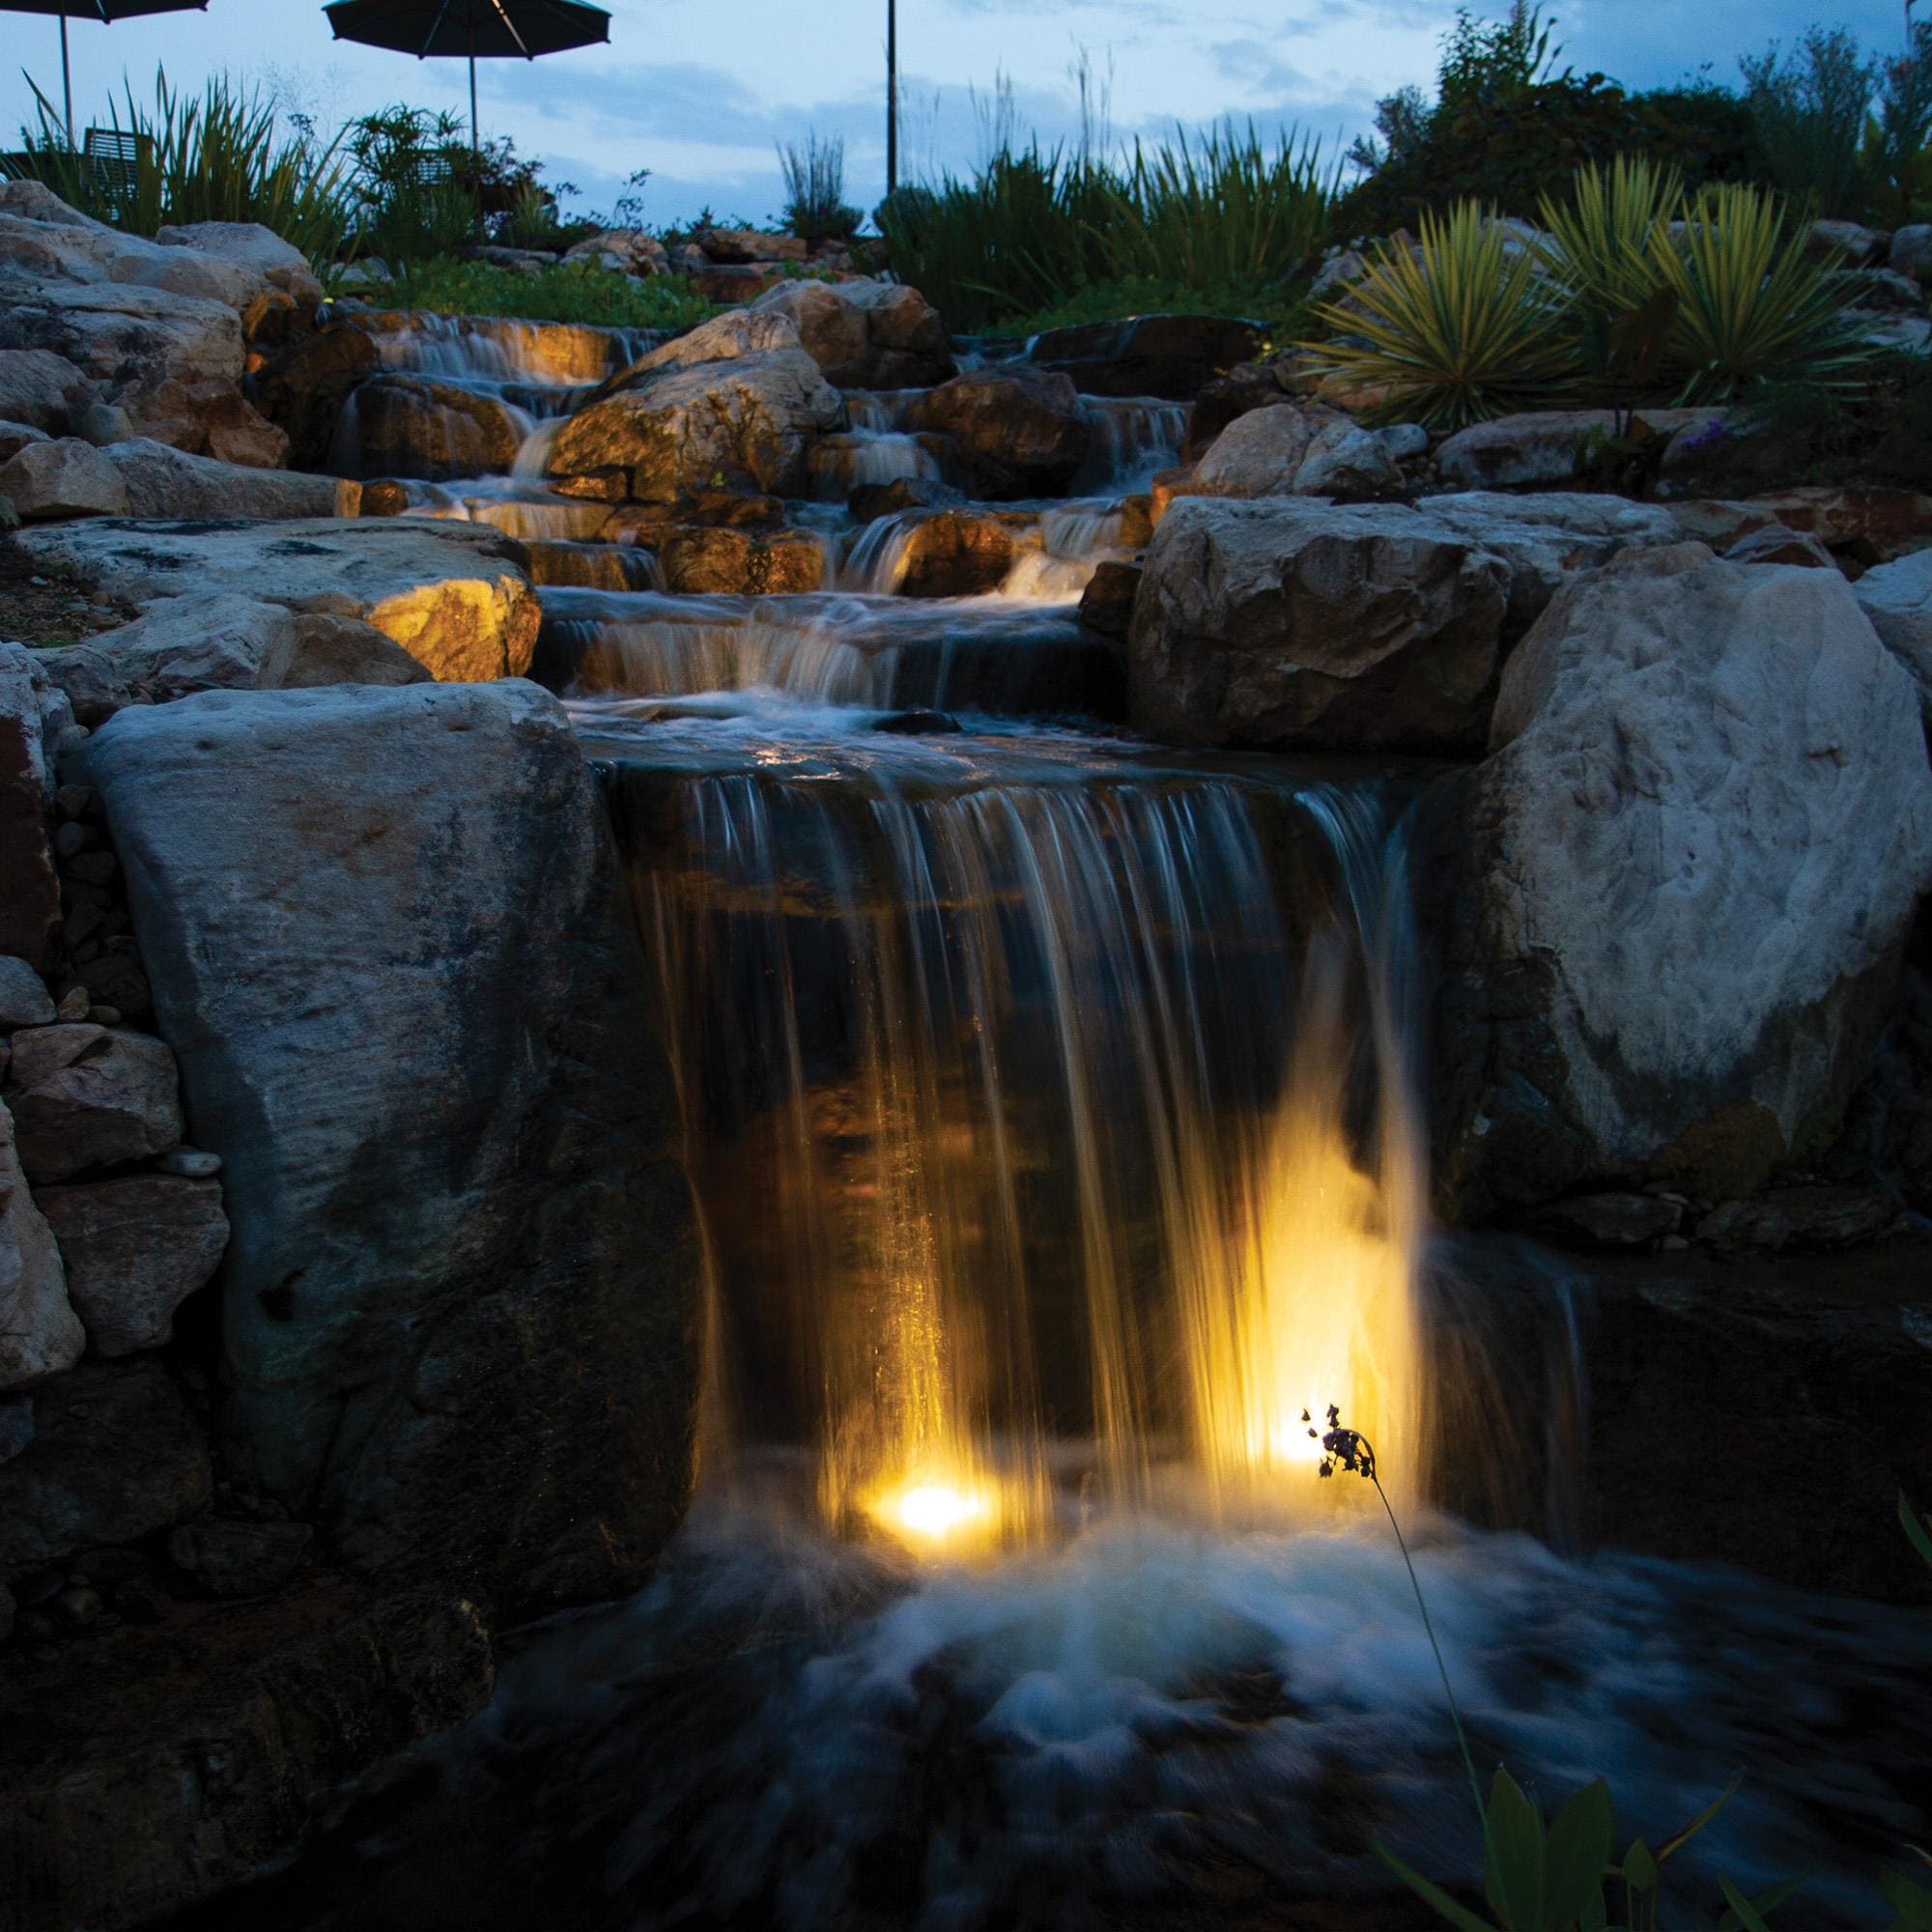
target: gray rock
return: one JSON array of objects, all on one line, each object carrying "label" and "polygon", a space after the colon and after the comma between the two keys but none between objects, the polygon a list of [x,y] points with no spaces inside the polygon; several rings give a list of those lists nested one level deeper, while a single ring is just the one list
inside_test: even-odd
[{"label": "gray rock", "polygon": [[1732,562],[1786,565],[1798,567],[1835,569],[1836,563],[1830,551],[1814,535],[1791,530],[1779,525],[1771,525],[1748,532],[1724,552],[1725,557]]},{"label": "gray rock", "polygon": [[1333,507],[1290,497],[1242,502],[1188,497],[1175,502],[1155,532],[1135,602],[1128,646],[1130,715],[1137,728],[1179,743],[1426,752],[1470,750],[1483,741],[1510,582],[1509,567],[1494,554],[1442,523],[1404,506]]},{"label": "gray rock", "polygon": [[838,284],[805,280],[780,282],[751,304],[752,316],[780,315],[791,323],[799,344],[816,361],[828,381],[839,387],[903,388],[928,386],[948,380],[955,371],[943,320],[919,292],[902,284],[862,279]]},{"label": "gray rock", "polygon": [[1924,550],[1866,571],[1854,587],[1856,597],[1882,641],[1913,678],[1923,716],[1932,724],[1932,550]]},{"label": "gray rock", "polygon": [[0,489],[22,519],[32,521],[85,516],[127,516],[133,504],[126,482],[106,454],[78,437],[25,444],[0,468]]},{"label": "gray rock", "polygon": [[1325,408],[1286,401],[1239,415],[1222,431],[1196,465],[1196,485],[1206,495],[1243,498],[1270,497],[1294,494],[1296,476],[1321,434],[1339,424],[1352,430],[1352,420]]},{"label": "gray rock", "polygon": [[967,372],[926,391],[912,404],[907,425],[914,430],[951,437],[981,495],[1003,497],[1048,494],[1068,488],[1085,461],[1093,440],[1093,425],[1069,378],[1017,364]]},{"label": "gray rock", "polygon": [[594,792],[562,707],[535,686],[517,684],[210,695],[120,712],[88,747],[123,865],[160,1023],[180,1054],[198,1143],[220,1154],[233,1236],[223,1274],[225,1428],[236,1475],[317,1522],[339,1554],[386,1575],[432,1573],[526,1608],[628,1589],[684,1509],[691,1478],[695,1260],[667,1080],[636,1017],[640,979]]},{"label": "gray rock", "polygon": [[7,463],[22,449],[34,444],[44,443],[50,440],[46,433],[39,428],[0,417],[0,465]]},{"label": "gray rock", "polygon": [[1887,264],[1890,269],[1922,284],[1932,278],[1932,224],[1910,224],[1893,231]]},{"label": "gray rock", "polygon": [[226,1245],[229,1232],[218,1180],[150,1173],[74,1185],[42,1187],[35,1198],[55,1237],[66,1269],[69,1299],[81,1318],[95,1350],[107,1359],[159,1346],[172,1338],[174,1310],[213,1276]]},{"label": "gray rock", "polygon": [[1630,1192],[1608,1192],[1583,1196],[1574,1196],[1548,1204],[1532,1219],[1535,1232],[1565,1246],[1605,1250],[1647,1247],[1678,1233],[1685,1212],[1681,1200]]},{"label": "gray rock", "polygon": [[[631,472],[631,495],[641,501],[669,500],[709,488],[720,474],[731,485],[784,495],[803,485],[806,447],[812,437],[845,427],[844,404],[810,357],[795,346],[694,363],[664,365],[621,378],[625,386],[582,410],[565,423],[552,445],[547,471],[562,477],[613,467]],[[783,317],[759,318],[764,328],[792,333]],[[729,331],[719,331],[720,354]],[[691,338],[666,346],[674,351]]]},{"label": "gray rock", "polygon": [[28,1571],[63,1562],[74,1552],[93,1546],[129,1543],[203,1512],[212,1497],[213,1473],[205,1439],[163,1371],[154,1362],[80,1366],[35,1392],[36,1438],[22,1453],[0,1465],[0,1577],[15,1577]]},{"label": "gray rock", "polygon": [[240,518],[286,520],[333,517],[339,489],[335,478],[220,461],[189,453],[141,436],[115,441],[101,452],[124,483],[126,506],[111,513],[145,518]]},{"label": "gray rock", "polygon": [[[1444,480],[1470,491],[1570,483],[1584,475],[1593,449],[1614,434],[1619,424],[1613,412],[1606,410],[1523,412],[1468,427],[1448,437],[1435,451],[1436,468]],[[1724,420],[1721,409],[1667,409],[1641,411],[1641,420],[1660,435],[1671,436]]]},{"label": "gray rock", "polygon": [[1887,657],[1837,573],[1719,563],[1697,544],[1631,556],[1567,584],[1504,668],[1488,761],[1455,785],[1435,815],[1447,849],[1421,862],[1451,962],[1435,1010],[1434,1118],[1445,1206],[1463,1216],[1637,1175],[1675,1181],[1705,1199],[1750,1193],[1777,1162],[1830,1131],[1866,1065],[1893,987],[1901,944],[1932,871],[1932,779],[1906,674]]},{"label": "gray rock", "polygon": [[63,356],[48,350],[0,349],[0,417],[36,428],[53,437],[68,435],[99,394],[99,384]]},{"label": "gray rock", "polygon": [[97,522],[24,531],[16,540],[32,554],[70,564],[108,589],[137,602],[222,591],[268,600],[294,610],[360,619],[376,627],[441,680],[475,681],[518,675],[529,666],[541,614],[518,544],[485,526],[397,518],[373,520]]},{"label": "gray rock", "polygon": [[82,1021],[21,1031],[14,1036],[9,1095],[22,1165],[34,1183],[59,1181],[87,1169],[145,1158],[179,1143],[184,1133],[174,1055],[162,1040],[123,1028],[108,1028]]},{"label": "gray rock", "polygon": [[41,652],[41,668],[64,690],[78,721],[92,728],[129,703],[165,702],[205,690],[310,688],[333,683],[403,684],[427,681],[430,671],[375,627],[358,619],[299,611],[225,591],[153,600],[135,622],[77,644]]},{"label": "gray rock", "polygon": [[60,884],[50,841],[50,813],[54,777],[50,741],[71,717],[34,653],[17,644],[0,643],[0,954],[21,958],[40,973],[52,972],[58,964],[62,927]]},{"label": "gray rock", "polygon": [[13,955],[0,954],[0,1030],[49,1024],[55,1017],[54,1003],[40,974],[25,960]]},{"label": "gray rock", "polygon": [[[54,1236],[30,1192],[17,1154],[12,1115],[0,1102],[0,1390],[30,1387],[73,1366],[85,1349],[85,1333],[69,1301],[63,1265]],[[17,1433],[17,1420],[11,1421],[8,1434]]]},{"label": "gray rock", "polygon": [[211,1594],[222,1598],[249,1598],[270,1595],[292,1582],[313,1544],[313,1531],[308,1524],[278,1521],[248,1521],[205,1518],[176,1529],[169,1538],[169,1558]]},{"label": "gray rock", "polygon": [[1381,496],[1401,489],[1404,480],[1397,462],[1382,435],[1346,420],[1328,425],[1316,437],[1293,475],[1293,495],[1356,500]]},{"label": "gray rock", "polygon": [[1853,221],[1820,219],[1812,221],[1805,235],[1805,249],[1815,257],[1834,259],[1855,270],[1877,261],[1886,254],[1889,241],[1887,234]]},{"label": "gray rock", "polygon": [[24,1451],[34,1438],[35,1427],[32,1397],[23,1393],[0,1398],[0,1463],[8,1462]]},{"label": "gray rock", "polygon": [[75,435],[99,448],[131,440],[136,434],[130,415],[122,407],[97,403],[90,405],[80,412],[75,425]]},{"label": "gray rock", "polygon": [[321,289],[305,255],[263,223],[205,221],[158,227],[153,240],[158,246],[185,248],[242,266],[262,281],[295,295],[320,297]]},{"label": "gray rock", "polygon": [[1882,1188],[1816,1185],[1796,1185],[1774,1189],[1753,1200],[1724,1203],[1703,1218],[1694,1230],[1696,1239],[1722,1249],[1817,1252],[1870,1242],[1882,1236],[1899,1219],[1898,1204],[1893,1196]]}]

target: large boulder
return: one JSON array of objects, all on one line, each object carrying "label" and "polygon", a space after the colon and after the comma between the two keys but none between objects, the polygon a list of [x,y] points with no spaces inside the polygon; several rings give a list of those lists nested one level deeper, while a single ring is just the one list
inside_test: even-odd
[{"label": "large boulder", "polygon": [[388,1577],[434,1574],[523,1612],[633,1587],[684,1508],[692,1477],[696,1269],[669,1089],[639,1006],[643,980],[597,798],[563,709],[534,685],[209,694],[117,714],[87,746],[119,853],[160,1025],[178,1050],[196,1143],[221,1154],[232,1238],[223,1273],[225,1435],[232,1468],[324,1528],[337,1556]]},{"label": "large boulder", "polygon": [[59,1181],[87,1170],[142,1159],[176,1147],[185,1135],[174,1056],[163,1041],[128,1029],[80,1021],[24,1030],[14,1035],[6,1095],[14,1116],[21,1164],[32,1182]]},{"label": "large boulder", "polygon": [[0,467],[0,494],[12,503],[18,516],[29,521],[57,520],[81,516],[126,516],[133,509],[128,484],[106,452],[76,437],[27,443]]},{"label": "large boulder", "polygon": [[1427,498],[1423,506],[1430,516],[1464,533],[1508,562],[1512,576],[1505,636],[1515,638],[1527,630],[1565,581],[1579,570],[1605,563],[1625,549],[1660,548],[1681,541],[1681,528],[1666,506],[1634,502],[1621,497],[1577,492],[1520,493],[1464,492]]},{"label": "large boulder", "polygon": [[1726,553],[1747,536],[1771,526],[1815,538],[1834,554],[1861,567],[1892,561],[1932,546],[1932,497],[1906,489],[1877,485],[1845,484],[1802,486],[1736,500],[1695,498],[1671,501],[1668,507],[1684,535]]},{"label": "large boulder", "polygon": [[155,600],[136,621],[72,645],[39,652],[40,668],[64,691],[78,722],[91,729],[127,704],[163,702],[211,689],[285,689],[345,683],[393,685],[427,681],[431,672],[376,628],[356,618],[299,611],[227,591]]},{"label": "large boulder", "polygon": [[1285,402],[1245,412],[1228,425],[1196,464],[1195,488],[1203,494],[1241,498],[1295,495],[1357,500],[1392,494],[1404,485],[1399,458],[1418,444],[1426,452],[1428,433],[1411,424],[1384,430],[1365,429],[1342,412],[1320,406]]},{"label": "large boulder", "polygon": [[455,521],[398,519],[181,522],[99,520],[22,531],[16,542],[135,602],[220,591],[270,600],[293,611],[354,617],[376,627],[442,681],[476,681],[522,674],[528,666],[541,615],[520,545],[488,526]]},{"label": "large boulder", "polygon": [[605,385],[607,393],[639,386],[645,378],[663,371],[776,354],[801,348],[798,331],[787,315],[761,312],[755,307],[728,310],[688,329],[636,358]]},{"label": "large boulder", "polygon": [[599,228],[567,248],[562,259],[599,266],[636,276],[669,273],[668,251],[658,238],[639,228]]},{"label": "large boulder", "polygon": [[326,518],[337,514],[338,485],[329,477],[248,465],[195,454],[145,437],[114,442],[99,452],[120,478],[128,499],[124,513],[138,518],[245,518],[270,519]]},{"label": "large boulder", "polygon": [[1086,459],[1094,432],[1071,381],[1064,375],[1023,368],[980,370],[954,377],[918,399],[909,413],[908,428],[951,436],[986,496],[1000,497],[1057,493],[1068,486]]},{"label": "large boulder", "polygon": [[1032,340],[1027,355],[1035,364],[1068,376],[1081,393],[1118,397],[1153,396],[1175,401],[1193,401],[1209,382],[1247,361],[1260,347],[1261,329],[1255,324],[1214,315],[1154,314],[1045,330]]},{"label": "large boulder", "polygon": [[62,922],[59,880],[51,844],[51,809],[54,797],[55,762],[47,725],[60,721],[54,714],[58,696],[36,654],[15,643],[0,643],[0,953],[23,959],[40,972],[51,972],[58,962]]},{"label": "large boulder", "polygon": [[72,1367],[83,1352],[86,1337],[69,1298],[63,1261],[53,1233],[31,1194],[18,1158],[12,1117],[5,1103],[0,1101],[0,1391],[26,1388]]},{"label": "large boulder", "polygon": [[1625,558],[1566,584],[1508,662],[1495,710],[1490,758],[1437,800],[1438,853],[1425,867],[1448,956],[1436,1019],[1433,1109],[1445,1206],[1464,1216],[1547,1199],[1584,1185],[1660,1179],[1706,1200],[1749,1194],[1778,1162],[1825,1143],[1870,1057],[1918,895],[1932,880],[1932,786],[1911,678],[1887,653],[1835,572],[1718,562],[1702,546],[1683,545]]},{"label": "large boulder", "polygon": [[1883,642],[1912,675],[1925,720],[1932,725],[1932,550],[1924,550],[1867,571],[1856,583],[1855,596]]},{"label": "large boulder", "polygon": [[1447,525],[1402,506],[1334,507],[1291,497],[1248,502],[1187,497],[1175,502],[1154,533],[1135,605],[1128,647],[1130,713],[1137,729],[1182,743],[1337,750],[1467,751],[1481,746],[1499,653],[1511,572],[1493,552]]},{"label": "large boulder", "polygon": [[500,398],[424,377],[393,374],[374,378],[355,392],[360,474],[433,480],[508,472],[513,468],[525,432]]},{"label": "large boulder", "polygon": [[321,289],[306,257],[295,246],[260,222],[203,221],[185,224],[162,225],[153,239],[158,246],[189,249],[241,267],[261,282],[298,298],[320,298]]},{"label": "large boulder", "polygon": [[145,1172],[104,1180],[41,1188],[36,1201],[54,1236],[67,1275],[68,1295],[98,1353],[110,1358],[159,1346],[171,1338],[175,1309],[213,1275],[229,1234],[217,1179]]},{"label": "large boulder", "polygon": [[129,1543],[193,1516],[212,1499],[213,1472],[206,1439],[168,1378],[156,1362],[85,1365],[34,1392],[34,1435],[25,1449],[0,1464],[0,1578],[14,1578],[91,1548]]},{"label": "large boulder", "polygon": [[299,335],[248,379],[247,391],[254,406],[289,438],[288,463],[304,469],[327,469],[348,400],[381,366],[381,352],[369,328],[337,319]]},{"label": "large boulder", "polygon": [[754,300],[750,313],[781,315],[791,322],[799,340],[832,384],[841,388],[894,389],[927,386],[950,379],[955,368],[942,319],[918,291],[898,283],[857,279],[838,283],[803,280],[781,282]]},{"label": "large boulder", "polygon": [[[810,355],[792,347],[654,368],[623,378],[626,386],[592,403],[566,421],[552,445],[547,470],[557,477],[615,468],[629,472],[631,497],[643,501],[663,501],[697,493],[723,478],[724,486],[793,495],[803,486],[806,450],[810,438],[844,427],[844,405]],[[762,320],[791,332],[782,317]]]}]

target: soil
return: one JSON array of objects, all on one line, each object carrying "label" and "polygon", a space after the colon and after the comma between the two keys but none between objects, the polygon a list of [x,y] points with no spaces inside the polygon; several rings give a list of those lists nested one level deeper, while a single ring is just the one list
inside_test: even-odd
[{"label": "soil", "polygon": [[0,538],[0,640],[16,641],[32,646],[66,645],[131,621],[137,613],[131,603],[96,588],[71,568],[30,554],[10,538]]}]

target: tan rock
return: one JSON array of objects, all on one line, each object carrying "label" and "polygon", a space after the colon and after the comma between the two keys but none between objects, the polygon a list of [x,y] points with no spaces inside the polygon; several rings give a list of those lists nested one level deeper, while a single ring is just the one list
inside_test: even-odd
[{"label": "tan rock", "polygon": [[53,1235],[31,1194],[18,1158],[13,1119],[5,1103],[0,1101],[0,1390],[27,1387],[72,1367],[84,1350],[87,1336],[68,1298],[64,1267]]},{"label": "tan rock", "polygon": [[145,1158],[179,1144],[185,1133],[174,1056],[163,1041],[129,1030],[81,1022],[23,1030],[14,1035],[8,1092],[21,1165],[34,1183],[59,1181],[87,1169]]},{"label": "tan rock", "polygon": [[175,1309],[213,1276],[226,1246],[229,1232],[218,1180],[143,1174],[113,1179],[41,1189],[36,1198],[57,1243],[66,1271],[69,1295],[98,1353],[110,1358],[159,1346],[171,1339]]},{"label": "tan rock", "polygon": [[0,468],[0,496],[7,497],[21,519],[49,520],[82,516],[128,515],[132,505],[126,482],[105,452],[75,437],[26,443]]},{"label": "tan rock", "polygon": [[816,591],[822,586],[826,553],[821,540],[810,531],[780,530],[768,535],[728,527],[680,526],[668,530],[657,547],[667,589],[679,593],[774,594]]}]

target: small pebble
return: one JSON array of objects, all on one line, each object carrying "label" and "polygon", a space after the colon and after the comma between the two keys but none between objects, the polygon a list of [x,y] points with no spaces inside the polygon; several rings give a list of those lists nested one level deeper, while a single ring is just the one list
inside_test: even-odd
[{"label": "small pebble", "polygon": [[1663,1236],[1660,1243],[1660,1248],[1666,1252],[1680,1252],[1688,1250],[1691,1244],[1686,1237],[1676,1235]]},{"label": "small pebble", "polygon": [[156,1170],[161,1173],[191,1178],[210,1178],[221,1172],[222,1160],[218,1154],[186,1146],[180,1146],[160,1155],[154,1163]]},{"label": "small pebble", "polygon": [[78,1022],[86,1019],[93,1004],[85,986],[76,986],[68,992],[59,1003],[56,1010],[58,1020],[65,1022]]},{"label": "small pebble", "polygon": [[56,804],[60,816],[65,820],[80,820],[93,803],[96,793],[93,787],[85,784],[71,783],[60,786],[56,796]]},{"label": "small pebble", "polygon": [[85,851],[96,837],[89,828],[71,819],[57,826],[52,841],[56,857],[63,861],[71,860]]},{"label": "small pebble", "polygon": [[121,1024],[123,1016],[119,1009],[104,1005],[91,1006],[88,1014],[89,1021],[106,1027],[113,1027]]}]

